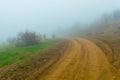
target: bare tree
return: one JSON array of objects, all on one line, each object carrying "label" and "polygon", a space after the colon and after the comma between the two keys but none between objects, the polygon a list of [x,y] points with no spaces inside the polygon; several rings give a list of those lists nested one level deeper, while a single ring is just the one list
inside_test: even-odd
[{"label": "bare tree", "polygon": [[19,46],[24,45],[31,45],[38,44],[40,40],[38,36],[37,37],[36,32],[24,31],[26,32],[22,32],[18,34],[17,43],[16,42],[17,46],[21,45]]}]

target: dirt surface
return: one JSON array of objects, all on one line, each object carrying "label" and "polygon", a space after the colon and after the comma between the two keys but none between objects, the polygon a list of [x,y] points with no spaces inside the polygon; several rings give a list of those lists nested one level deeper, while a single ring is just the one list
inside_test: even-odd
[{"label": "dirt surface", "polygon": [[[30,71],[26,72],[24,71],[26,74],[23,73],[24,77],[21,76],[23,75],[17,75],[14,79],[14,77],[11,78],[8,76],[9,77],[8,80],[116,80],[120,80],[120,76],[118,70],[112,66],[111,61],[106,57],[106,53],[101,48],[91,41],[86,39],[78,38],[69,38],[71,39],[66,39],[61,43],[57,45],[50,50],[47,51],[48,54],[47,55],[49,54],[49,59],[46,60],[47,59],[43,60],[43,62],[44,64],[39,64],[39,58],[38,56],[38,60],[36,59],[31,60],[33,61],[34,60],[34,64],[35,64],[37,60],[37,63],[35,68],[30,68]],[[112,55],[112,51],[107,44],[104,44],[106,49],[107,51],[108,49],[108,54]],[[16,77],[19,76],[20,78]],[[7,80],[8,79],[5,79],[3,80]],[[54,56],[51,55],[55,54],[54,55]],[[34,58],[36,58],[35,56]],[[62,46],[59,46],[60,45]],[[44,62],[45,60],[45,63]],[[42,66],[39,66],[40,65]]]},{"label": "dirt surface", "polygon": [[115,70],[109,62],[104,53],[100,48],[93,43],[85,39],[81,39],[76,38],[69,40],[69,45],[65,52],[64,51],[64,56],[62,56],[60,60],[49,69],[45,75],[40,77],[39,80],[120,80],[119,76],[117,72],[117,70]]}]

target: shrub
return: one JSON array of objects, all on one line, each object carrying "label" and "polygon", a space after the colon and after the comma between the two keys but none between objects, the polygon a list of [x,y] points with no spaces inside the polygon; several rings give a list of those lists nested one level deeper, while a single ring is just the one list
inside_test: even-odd
[{"label": "shrub", "polygon": [[36,32],[24,31],[26,32],[23,32],[19,33],[16,41],[16,46],[21,46],[30,45],[34,45],[39,43],[40,41],[39,37],[37,36]]}]

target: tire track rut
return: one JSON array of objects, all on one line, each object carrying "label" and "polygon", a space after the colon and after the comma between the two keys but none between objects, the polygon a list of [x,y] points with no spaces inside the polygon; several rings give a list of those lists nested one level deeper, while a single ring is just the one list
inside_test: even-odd
[{"label": "tire track rut", "polygon": [[61,59],[57,61],[57,63],[52,66],[47,72],[45,75],[40,77],[39,80],[120,80],[116,74],[113,74],[116,72],[112,66],[107,59],[103,51],[97,46],[92,42],[88,40],[79,38],[73,38],[68,40],[69,44],[68,48],[62,53],[64,54],[61,58]]}]

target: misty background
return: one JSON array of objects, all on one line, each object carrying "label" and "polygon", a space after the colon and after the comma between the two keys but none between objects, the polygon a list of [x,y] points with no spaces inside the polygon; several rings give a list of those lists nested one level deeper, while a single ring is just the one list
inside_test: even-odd
[{"label": "misty background", "polygon": [[[101,15],[110,13],[114,11],[115,10],[120,9],[120,1],[118,0],[79,0],[1,0],[0,3],[0,43],[4,42],[9,38],[16,36],[19,32],[27,30],[35,31],[41,34],[45,34],[50,35],[54,33],[62,33],[61,31],[79,23],[81,25],[89,24],[93,22],[101,16]],[[81,27],[83,27],[82,25]]]}]

